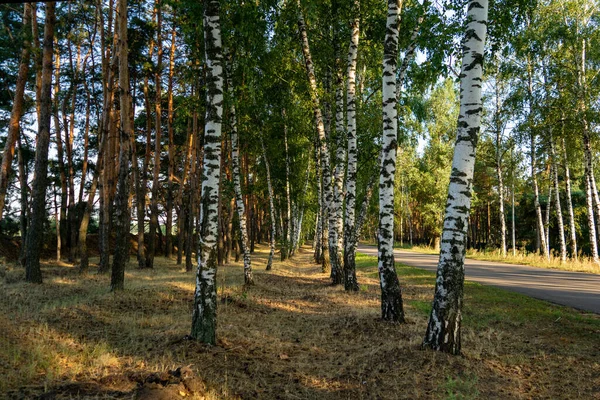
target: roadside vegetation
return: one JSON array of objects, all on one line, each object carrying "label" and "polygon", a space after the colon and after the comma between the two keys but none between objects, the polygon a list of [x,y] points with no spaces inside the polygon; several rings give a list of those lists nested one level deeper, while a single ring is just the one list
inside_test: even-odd
[{"label": "roadside vegetation", "polygon": [[[560,257],[555,255],[551,256],[549,260],[543,256],[537,253],[526,252],[521,250],[517,251],[515,255],[510,250],[504,257],[500,249],[485,249],[481,250],[473,249],[467,249],[466,254],[467,258],[478,260],[498,262],[510,264],[528,265],[534,267],[567,271],[600,274],[600,265],[594,262],[590,257],[580,256],[577,260],[571,259],[561,263]],[[400,245],[396,243],[395,248],[427,254],[439,254],[439,251],[430,246],[408,245]]]}]

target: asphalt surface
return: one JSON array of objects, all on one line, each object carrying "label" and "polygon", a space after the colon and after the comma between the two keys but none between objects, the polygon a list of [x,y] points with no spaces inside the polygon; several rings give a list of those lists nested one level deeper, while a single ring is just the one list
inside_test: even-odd
[{"label": "asphalt surface", "polygon": [[[520,293],[536,298],[590,312],[600,314],[600,275],[584,273],[553,270],[517,265],[467,259],[465,263],[465,279],[476,282],[501,288]],[[435,272],[436,270],[439,256],[419,253],[402,250],[394,250],[395,261],[411,266]],[[364,254],[377,256],[377,248],[373,246],[359,245],[357,251]]]}]

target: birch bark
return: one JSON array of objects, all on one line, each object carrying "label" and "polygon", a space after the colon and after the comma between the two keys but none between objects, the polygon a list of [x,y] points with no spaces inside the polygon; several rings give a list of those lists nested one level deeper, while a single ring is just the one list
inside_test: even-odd
[{"label": "birch bark", "polygon": [[216,344],[216,284],[217,262],[216,246],[218,229],[218,207],[221,155],[221,140],[223,105],[223,60],[220,21],[220,4],[218,0],[210,0],[205,3],[204,16],[204,33],[206,60],[207,86],[207,105],[204,138],[204,153],[202,173],[202,191],[200,207],[200,224],[197,273],[192,320],[191,337],[199,341],[212,345]]},{"label": "birch bark", "polygon": [[[322,179],[322,191],[323,197],[322,210],[322,215],[323,227],[326,227],[325,221],[327,220],[325,216],[328,215],[331,200],[333,195],[332,190],[332,185],[329,150],[327,145],[323,120],[312,58],[309,45],[304,18],[301,9],[300,0],[298,0],[298,26],[301,37],[303,54],[309,83],[309,89],[314,113],[320,151],[320,167]],[[323,248],[323,270],[327,267],[328,261],[325,255],[325,248]],[[325,229],[323,229],[323,235],[325,238]],[[326,240],[322,240],[324,244],[326,245]]]},{"label": "birch bark", "polygon": [[356,186],[357,164],[357,149],[356,104],[356,78],[357,60],[360,31],[360,0],[354,0],[354,9],[355,17],[352,23],[352,31],[348,54],[347,79],[347,161],[346,184],[346,202],[344,224],[344,256],[343,254],[344,282],[345,290],[350,291],[358,291],[359,288],[356,276],[356,262],[355,264],[356,253],[357,233],[355,224],[356,220]]},{"label": "birch bark", "polygon": [[461,71],[460,110],[455,148],[447,200],[439,262],[437,272],[433,304],[423,345],[435,350],[458,354],[461,350],[461,329],[464,277],[464,262],[467,240],[468,221],[471,204],[473,177],[475,162],[475,152],[481,125],[482,103],[482,84],[484,49],[487,30],[488,0],[469,0],[463,47],[463,59]]},{"label": "birch bark", "polygon": [[263,137],[261,132],[260,138],[263,156],[265,163],[268,190],[269,202],[269,209],[271,225],[270,240],[270,251],[269,256],[266,267],[266,270],[271,270],[275,250],[276,234],[276,223],[274,201],[274,197],[269,164],[266,150]]},{"label": "birch bark", "polygon": [[567,257],[567,251],[566,246],[564,225],[562,212],[562,208],[560,200],[560,192],[558,170],[558,164],[554,141],[554,140],[551,136],[550,141],[550,147],[552,162],[552,182],[554,186],[555,195],[555,203],[556,213],[558,225],[558,233],[560,248],[560,252],[561,262],[564,263]]},{"label": "birch bark", "polygon": [[[566,149],[564,135],[562,135],[562,148],[563,158],[565,173],[565,177],[567,208],[569,216],[569,231],[571,246],[571,258],[577,260],[578,256],[577,245],[575,222],[572,200],[571,191],[570,171]],[[563,129],[564,127],[564,121],[563,123]]]},{"label": "birch bark", "polygon": [[381,291],[381,304],[382,318],[386,320],[404,322],[404,313],[401,289],[396,271],[393,250],[394,230],[394,179],[396,168],[397,136],[397,115],[396,82],[399,28],[399,15],[402,5],[402,0],[387,0],[387,16],[383,63],[383,129],[381,169],[379,183],[379,218],[378,241],[378,267]]},{"label": "birch bark", "polygon": [[244,265],[244,281],[246,285],[253,285],[253,278],[247,228],[245,206],[241,188],[240,167],[239,148],[237,127],[236,110],[233,101],[234,97],[232,87],[232,80],[228,76],[228,85],[232,103],[230,108],[231,124],[231,151],[233,171],[232,170],[233,178],[237,213],[238,213],[241,242]]}]

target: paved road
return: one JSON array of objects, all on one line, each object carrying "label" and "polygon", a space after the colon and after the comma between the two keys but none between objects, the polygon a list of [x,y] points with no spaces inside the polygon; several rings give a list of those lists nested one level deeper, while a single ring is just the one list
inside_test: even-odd
[{"label": "paved road", "polygon": [[[525,266],[467,259],[465,265],[465,279],[521,293],[536,298],[594,313],[600,314],[600,275],[544,269]],[[394,251],[396,261],[411,266],[431,271],[436,271],[439,256],[399,250]],[[357,251],[365,254],[377,256],[377,248],[373,246],[359,245]]]}]

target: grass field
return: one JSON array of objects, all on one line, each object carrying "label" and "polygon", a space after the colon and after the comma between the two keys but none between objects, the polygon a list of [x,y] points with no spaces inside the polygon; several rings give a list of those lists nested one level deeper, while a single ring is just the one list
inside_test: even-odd
[{"label": "grass field", "polygon": [[342,287],[330,287],[327,275],[311,262],[311,250],[305,248],[292,260],[276,263],[272,272],[263,271],[268,249],[259,246],[253,258],[256,286],[244,288],[241,263],[221,267],[218,276],[218,346],[210,347],[184,339],[190,329],[194,275],[183,271],[170,260],[157,259],[155,270],[136,270],[134,257],[126,274],[126,291],[114,294],[108,291],[109,277],[93,275],[79,276],[73,266],[48,264],[44,268],[44,285],[25,284],[20,268],[5,268],[0,283],[0,397],[10,399],[182,398],[211,399],[490,399],[520,398],[577,399],[600,398],[600,317],[474,283],[466,283],[463,334],[463,355],[457,357],[420,349],[429,311],[434,281],[433,273],[398,265],[408,323],[390,324],[379,320],[379,290],[375,258],[358,256],[359,293],[345,293]]}]

